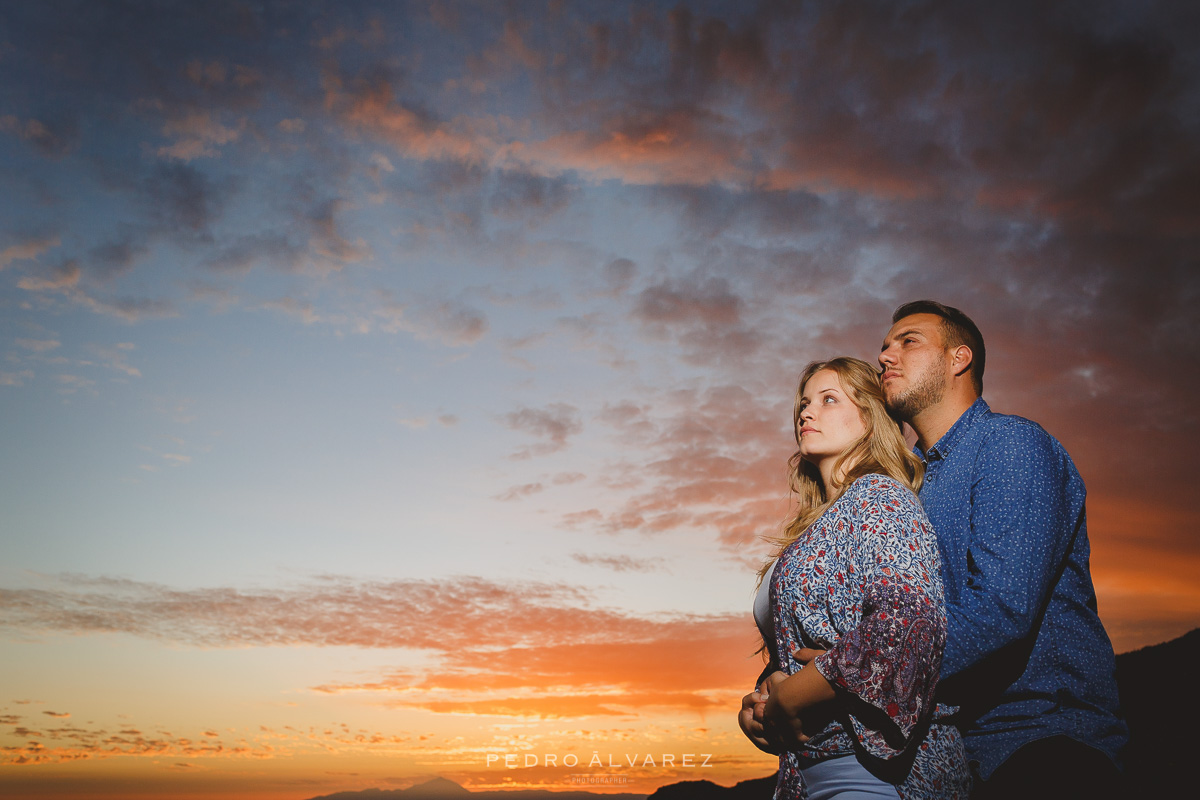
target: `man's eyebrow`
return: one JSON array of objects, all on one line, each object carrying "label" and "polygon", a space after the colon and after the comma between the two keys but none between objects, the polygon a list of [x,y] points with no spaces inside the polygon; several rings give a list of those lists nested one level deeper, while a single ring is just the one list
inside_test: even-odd
[{"label": "man's eyebrow", "polygon": [[902,337],[912,335],[924,336],[925,335],[921,330],[914,328],[910,328],[898,332],[894,335],[885,340],[881,350],[885,350],[889,341],[893,341]]}]

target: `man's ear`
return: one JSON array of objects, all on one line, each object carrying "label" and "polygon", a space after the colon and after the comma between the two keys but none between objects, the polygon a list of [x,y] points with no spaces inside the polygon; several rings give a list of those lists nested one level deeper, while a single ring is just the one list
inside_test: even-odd
[{"label": "man's ear", "polygon": [[950,356],[953,373],[956,377],[961,377],[969,370],[973,361],[973,353],[970,348],[966,344],[951,348]]}]

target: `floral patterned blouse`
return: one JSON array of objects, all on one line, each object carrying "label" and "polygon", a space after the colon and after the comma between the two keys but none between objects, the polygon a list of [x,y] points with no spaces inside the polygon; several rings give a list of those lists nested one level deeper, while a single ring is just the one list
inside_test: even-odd
[{"label": "floral patterned blouse", "polygon": [[856,755],[868,770],[895,786],[902,800],[967,797],[970,781],[961,736],[947,718],[955,710],[934,702],[947,625],[937,545],[930,522],[912,492],[892,478],[871,474],[857,480],[809,529],[783,551],[771,572],[769,592],[774,635],[773,660],[789,675],[802,667],[790,655],[801,647],[827,649],[811,663],[830,683],[841,698],[834,719],[800,750],[782,753],[775,800],[807,799],[800,772],[801,765],[834,757]]}]

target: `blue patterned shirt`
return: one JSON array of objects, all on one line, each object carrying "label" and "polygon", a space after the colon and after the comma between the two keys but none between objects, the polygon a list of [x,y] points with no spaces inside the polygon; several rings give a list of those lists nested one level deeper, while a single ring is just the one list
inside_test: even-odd
[{"label": "blue patterned shirt", "polygon": [[1099,618],[1090,574],[1084,484],[1063,446],[1036,423],[1020,417],[993,413],[980,397],[923,457],[927,472],[919,495],[936,532],[943,567],[948,618],[948,636],[942,671],[947,702],[962,704],[967,753],[985,779],[1022,745],[1049,736],[1064,735],[1098,748],[1116,760],[1129,735],[1119,711],[1113,648]]}]

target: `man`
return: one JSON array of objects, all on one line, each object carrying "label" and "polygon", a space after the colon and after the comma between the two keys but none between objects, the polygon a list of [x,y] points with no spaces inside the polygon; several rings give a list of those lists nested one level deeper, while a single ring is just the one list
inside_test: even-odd
[{"label": "man", "polygon": [[878,358],[888,407],[913,428],[926,470],[920,497],[938,537],[944,574],[949,628],[942,668],[942,698],[962,706],[962,725],[976,780],[973,798],[1107,797],[1119,784],[1118,754],[1129,736],[1119,711],[1113,649],[1097,614],[1090,572],[1082,479],[1061,444],[1033,421],[992,412],[982,397],[985,352],[983,339],[974,323],[960,310],[924,299],[898,307]]}]

